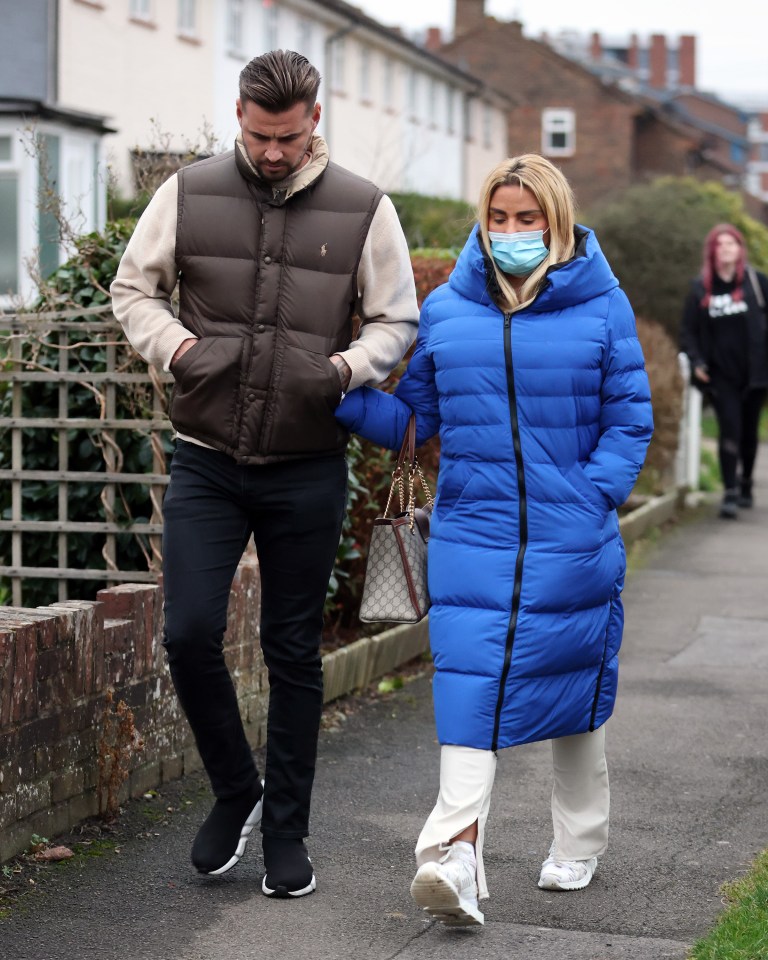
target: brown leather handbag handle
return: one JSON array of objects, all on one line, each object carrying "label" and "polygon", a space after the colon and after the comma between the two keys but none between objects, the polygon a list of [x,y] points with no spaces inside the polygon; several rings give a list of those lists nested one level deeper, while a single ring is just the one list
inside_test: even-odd
[{"label": "brown leather handbag handle", "polygon": [[407,461],[412,467],[415,462],[416,419],[415,414],[411,413],[409,419],[402,443],[397,462],[397,468],[402,470],[407,457]]}]

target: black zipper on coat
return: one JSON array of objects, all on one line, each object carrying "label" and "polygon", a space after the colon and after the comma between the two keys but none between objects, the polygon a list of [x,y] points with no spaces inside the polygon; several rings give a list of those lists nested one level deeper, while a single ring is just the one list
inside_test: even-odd
[{"label": "black zipper on coat", "polygon": [[595,692],[590,719],[589,731],[592,732],[595,728],[595,722],[604,671],[605,667],[608,638],[608,631],[610,626],[613,609],[613,601],[612,599],[609,609],[608,625],[606,626],[606,630],[603,655],[597,679]]},{"label": "black zipper on coat", "polygon": [[519,612],[523,566],[528,536],[526,487],[519,428],[512,355],[511,328],[511,314],[504,314],[504,349],[509,408],[518,486],[519,506],[519,544],[515,565],[511,612],[506,635],[504,662],[499,685],[491,750],[497,750],[501,714],[506,683],[509,672]]}]

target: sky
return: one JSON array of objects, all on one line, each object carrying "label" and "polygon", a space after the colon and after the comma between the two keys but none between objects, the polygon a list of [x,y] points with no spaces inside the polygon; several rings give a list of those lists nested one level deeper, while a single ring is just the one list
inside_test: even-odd
[{"label": "sky", "polygon": [[[546,30],[551,36],[566,28],[588,35],[597,30],[604,38],[626,40],[634,31],[642,40],[657,32],[675,40],[680,34],[696,35],[697,87],[735,103],[747,100],[746,106],[768,104],[768,4],[763,0],[731,0],[721,3],[710,0],[643,0],[640,4],[617,0],[486,0],[486,13],[500,20],[519,19],[526,35],[537,39]],[[350,0],[366,13],[389,26],[401,26],[407,34],[429,26],[440,26],[444,32],[452,32],[454,0]]]}]

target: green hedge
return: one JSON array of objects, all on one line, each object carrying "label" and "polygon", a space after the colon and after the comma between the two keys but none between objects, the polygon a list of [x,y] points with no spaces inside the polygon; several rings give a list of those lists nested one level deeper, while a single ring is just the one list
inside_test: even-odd
[{"label": "green hedge", "polygon": [[582,222],[594,229],[601,247],[638,315],[661,323],[677,344],[683,304],[690,280],[699,273],[704,238],[711,228],[721,222],[731,222],[745,234],[751,260],[758,269],[768,270],[768,228],[747,214],[741,196],[716,183],[698,181],[692,178],[664,177],[649,184],[632,187],[618,199],[594,207],[581,216]]},{"label": "green hedge", "polygon": [[410,249],[431,248],[440,248],[457,251],[462,248],[475,221],[475,214],[472,206],[462,201],[427,197],[416,194],[395,193],[390,195],[397,212]]}]

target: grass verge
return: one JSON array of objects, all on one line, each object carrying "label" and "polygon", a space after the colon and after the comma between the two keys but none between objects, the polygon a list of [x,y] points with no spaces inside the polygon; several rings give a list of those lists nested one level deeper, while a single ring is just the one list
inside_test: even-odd
[{"label": "grass verge", "polygon": [[757,960],[768,957],[768,849],[757,857],[744,878],[724,884],[722,889],[726,908],[709,934],[694,945],[689,955],[689,960]]}]

